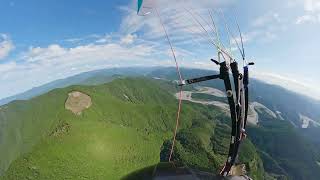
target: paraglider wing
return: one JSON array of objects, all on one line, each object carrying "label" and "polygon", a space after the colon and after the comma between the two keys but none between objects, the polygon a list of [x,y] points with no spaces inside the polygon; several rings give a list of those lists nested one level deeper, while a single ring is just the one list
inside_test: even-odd
[{"label": "paraglider wing", "polygon": [[143,16],[147,15],[151,13],[154,6],[154,0],[138,0],[138,4],[137,8],[138,6],[137,13],[138,15]]}]

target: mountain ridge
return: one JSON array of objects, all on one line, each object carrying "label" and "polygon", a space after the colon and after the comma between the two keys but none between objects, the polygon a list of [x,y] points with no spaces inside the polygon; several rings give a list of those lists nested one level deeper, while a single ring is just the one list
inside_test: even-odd
[{"label": "mountain ridge", "polygon": [[[112,80],[111,75],[128,76],[149,76],[157,77],[157,72],[161,76],[163,75],[163,71],[170,71],[175,73],[175,68],[171,67],[162,67],[132,67],[112,68],[96,70],[81,73],[71,76],[65,78],[59,79],[53,81],[30,89],[21,93],[11,96],[0,99],[0,105],[3,105],[12,101],[17,100],[26,100],[36,96],[40,95],[49,91],[56,88],[61,88],[66,87],[72,85],[93,85],[106,83]],[[303,94],[300,94],[284,87],[270,83],[255,78],[251,78],[254,80],[274,87],[280,88],[284,90],[305,98],[309,99],[309,101],[312,101],[319,105],[320,105],[320,100],[307,96]],[[212,74],[212,72],[219,73],[214,70],[203,69],[185,68],[180,68],[184,71],[193,70],[203,72],[200,74]],[[193,77],[187,74],[186,77],[191,78]],[[100,80],[93,79],[98,77]]]}]

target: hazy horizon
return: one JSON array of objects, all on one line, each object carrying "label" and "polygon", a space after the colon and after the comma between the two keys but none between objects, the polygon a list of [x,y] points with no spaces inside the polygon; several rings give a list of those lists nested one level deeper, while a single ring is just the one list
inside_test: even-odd
[{"label": "hazy horizon", "polygon": [[[318,101],[320,100],[320,97],[315,97],[308,94],[309,90],[302,87],[298,87],[300,86],[299,82],[292,81],[287,79],[282,79],[286,77],[278,77],[268,74],[262,74],[260,75],[254,74],[250,77],[256,80],[258,80],[267,84],[279,86],[292,92],[299,93],[297,94],[303,95]],[[58,79],[42,84],[38,86],[32,87],[31,88],[13,95],[1,98],[0,99],[1,100],[15,96],[29,91],[35,89],[33,88],[38,88],[54,82],[57,81],[62,80],[83,74],[83,73],[87,73],[112,69],[116,69],[137,68],[154,68],[158,69],[165,68],[171,68],[175,70],[175,66],[145,66],[139,65],[141,66],[116,67],[106,68],[89,71],[82,72],[77,74]],[[182,66],[181,68],[183,69],[187,69],[208,70],[212,70],[218,73],[218,69],[199,68],[193,67],[186,67]],[[269,80],[268,81],[263,77],[260,76],[268,76]],[[299,89],[303,89],[306,91],[299,91]],[[286,81],[286,83],[283,82]]]}]

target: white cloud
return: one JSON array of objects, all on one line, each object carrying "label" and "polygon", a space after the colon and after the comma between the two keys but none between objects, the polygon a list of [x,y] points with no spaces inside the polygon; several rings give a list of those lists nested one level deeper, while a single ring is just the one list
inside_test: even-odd
[{"label": "white cloud", "polygon": [[[284,32],[287,28],[284,18],[278,13],[276,12],[267,12],[266,14],[259,16],[253,20],[250,26],[251,31],[248,32],[243,35],[244,39],[244,42],[248,42],[248,43],[253,41],[257,43],[258,42],[266,43],[271,42],[279,36],[279,34]],[[237,40],[240,41],[240,39],[238,36]]]},{"label": "white cloud", "polygon": [[307,23],[312,24],[316,24],[320,23],[320,0],[304,0],[304,5],[303,3],[304,10],[304,14],[296,18],[296,24],[299,25]]},{"label": "white cloud", "polygon": [[269,24],[273,25],[271,24],[276,24],[281,22],[281,19],[278,13],[268,13],[255,19],[252,24],[254,28],[255,27],[263,27],[271,25]]},{"label": "white cloud", "polygon": [[67,54],[67,50],[61,47],[57,44],[51,44],[53,45],[49,45],[47,48],[35,47],[30,47],[28,52],[24,54],[25,55],[21,58],[24,60],[30,62],[44,61],[48,61],[61,58],[62,57]]},{"label": "white cloud", "polygon": [[15,68],[16,68],[17,64],[14,62],[7,62],[9,63],[0,64],[0,73],[3,75],[7,72]]},{"label": "white cloud", "polygon": [[1,98],[19,93],[27,90],[35,86],[39,86],[57,79],[63,78],[83,72],[111,67],[141,65],[153,65],[157,63],[156,56],[166,55],[166,51],[159,49],[155,50],[156,46],[151,46],[146,43],[137,43],[133,42],[129,45],[120,43],[122,37],[117,40],[112,40],[112,42],[96,44],[92,43],[76,46],[70,48],[64,47],[58,44],[53,44],[46,47],[31,47],[25,52],[18,56],[17,61],[11,61],[0,65],[0,72],[2,75],[0,79],[0,83],[3,85],[0,91]]},{"label": "white cloud", "polygon": [[0,34],[0,59],[6,58],[9,54],[14,48],[14,44],[13,43],[9,37],[8,35],[4,34]]},{"label": "white cloud", "polygon": [[[251,43],[256,43],[254,44],[263,43],[269,43],[274,41],[278,36],[278,34],[283,32],[286,30],[286,26],[282,26],[276,23],[270,23],[268,24],[261,24],[259,28],[253,28],[248,32],[246,32],[242,33],[242,39],[244,44],[247,45]],[[235,39],[231,40],[232,48],[233,50],[237,49],[238,51],[238,47],[236,45],[236,40],[240,47],[241,45],[241,39],[239,34]]]},{"label": "white cloud", "polygon": [[83,39],[84,38],[71,38],[63,40],[67,42],[74,43],[81,42]]},{"label": "white cloud", "polygon": [[296,20],[296,24],[298,25],[306,23],[314,23],[318,22],[318,20],[316,16],[310,15],[305,15],[298,17]]},{"label": "white cloud", "polygon": [[[232,0],[226,0],[224,1],[220,0],[216,1],[208,0],[203,0],[199,3],[192,0],[181,0],[173,1],[167,0],[157,1],[155,6],[157,9],[169,35],[171,39],[175,45],[183,45],[192,43],[197,42],[197,44],[208,44],[208,35],[200,26],[197,21],[201,22],[201,23],[211,36],[213,32],[212,23],[208,11],[210,9],[215,9],[216,10],[236,1]],[[146,39],[150,39],[154,40],[165,39],[163,29],[161,25],[160,21],[155,12],[147,16],[136,16],[136,6],[134,2],[130,8],[126,7],[121,8],[126,14],[121,24],[121,32],[125,34],[133,34],[140,31],[141,36]],[[203,21],[204,18],[207,21]]]},{"label": "white cloud", "polygon": [[[195,51],[198,51],[204,48],[194,48],[194,46],[202,46],[213,47],[208,42],[202,29],[201,28],[199,32],[199,26],[196,26],[194,21],[182,6],[176,9],[175,8],[179,1],[173,2],[175,3],[170,2],[170,6],[165,6],[169,1],[158,1],[157,7],[161,18],[167,31],[171,41],[174,47],[176,53],[180,61],[182,57],[193,56]],[[166,55],[171,57],[172,55],[161,24],[159,19],[156,13],[153,13],[147,16],[137,16],[136,11],[134,5],[130,8],[126,8],[122,7],[126,14],[122,21],[120,30],[122,34],[128,34],[121,39],[122,44],[130,44],[136,42],[134,41],[147,41],[149,45],[151,45],[162,50],[167,53]],[[210,26],[205,25],[206,29],[210,30]],[[135,34],[139,34],[139,39],[137,40],[137,35]]]},{"label": "white cloud", "polygon": [[[245,44],[245,45],[254,44],[260,44],[271,43],[280,36],[280,34],[286,31],[287,30],[286,19],[281,15],[277,12],[273,11],[270,11],[266,13],[256,17],[251,20],[249,24],[249,28],[250,30],[246,32],[242,32],[242,39]],[[241,39],[240,36],[238,32],[236,32],[237,37],[236,35],[235,39],[230,40],[232,45],[232,50],[235,50],[239,48],[235,45],[237,41],[240,46]]]},{"label": "white cloud", "polygon": [[102,37],[100,37],[94,42],[99,43],[104,43],[111,42],[112,38],[112,36],[108,34],[107,34]]},{"label": "white cloud", "polygon": [[138,36],[134,34],[132,35],[133,34],[129,34],[121,38],[121,42],[119,43],[123,44],[128,45],[132,44],[137,37]]},{"label": "white cloud", "polygon": [[304,10],[308,12],[316,12],[320,11],[320,0],[304,0]]},{"label": "white cloud", "polygon": [[109,63],[115,60],[119,61],[123,60],[127,60],[131,59],[133,61],[136,59],[143,58],[149,56],[153,51],[153,47],[142,44],[136,44],[130,47],[124,46],[120,43],[112,42],[113,43],[97,44],[89,44],[67,48],[61,47],[60,45],[56,44],[49,45],[47,48],[35,47],[30,47],[28,52],[25,52],[21,58],[26,61],[32,63],[41,63],[62,64],[69,63],[73,64],[91,61],[95,62],[99,61]]},{"label": "white cloud", "polygon": [[[261,34],[262,32],[260,31],[255,30],[251,31],[247,33],[243,33],[242,35],[242,39],[243,43],[248,43],[252,42],[252,41],[257,39]],[[240,36],[236,37],[233,41],[232,39],[232,45],[234,45],[235,46],[237,42],[240,43],[241,41],[241,37]],[[233,48],[237,48],[238,49],[237,47],[233,47]]]}]

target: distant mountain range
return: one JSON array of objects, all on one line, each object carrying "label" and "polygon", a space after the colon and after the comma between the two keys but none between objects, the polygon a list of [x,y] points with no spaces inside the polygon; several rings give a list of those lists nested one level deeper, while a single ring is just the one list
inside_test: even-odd
[{"label": "distant mountain range", "polygon": [[0,100],[0,105],[3,105],[15,100],[26,100],[31,98],[45,93],[56,88],[63,88],[72,85],[93,85],[100,84],[108,82],[118,75],[125,76],[140,76],[148,73],[154,69],[155,68],[142,68],[137,67],[133,68],[115,68],[99,70],[92,71],[83,73],[63,79],[56,80],[54,81],[38,87],[33,88],[23,93],[8,97]]}]

